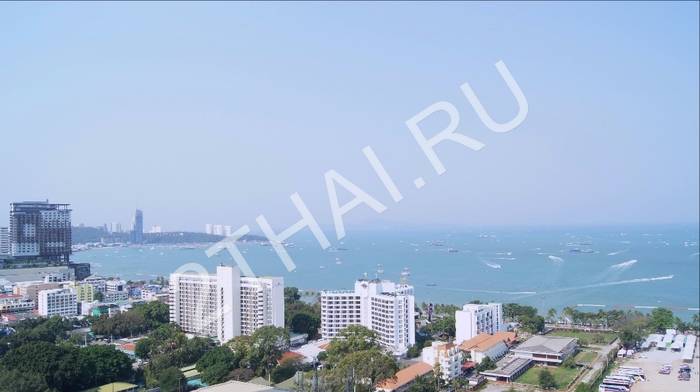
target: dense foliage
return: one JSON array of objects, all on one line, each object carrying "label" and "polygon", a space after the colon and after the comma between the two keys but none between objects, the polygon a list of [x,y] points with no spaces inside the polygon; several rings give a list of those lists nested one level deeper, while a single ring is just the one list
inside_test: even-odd
[{"label": "dense foliage", "polygon": [[297,287],[285,287],[284,291],[285,301],[285,324],[290,328],[291,332],[304,334],[308,334],[310,338],[317,334],[321,324],[320,315],[320,302],[317,301],[311,304],[301,300],[301,296]]},{"label": "dense foliage", "polygon": [[376,383],[385,379],[395,379],[395,375],[398,370],[398,365],[395,359],[383,353],[377,332],[362,326],[351,326],[339,332],[339,336],[332,339],[328,351],[328,364],[330,369],[325,378],[326,387],[332,390],[342,390],[346,384],[348,375],[354,370],[354,386],[358,392],[372,391]]},{"label": "dense foliage", "polygon": [[45,391],[53,389],[57,391],[72,391],[86,389],[118,380],[127,380],[133,378],[133,371],[131,361],[127,355],[111,346],[105,345],[97,345],[80,348],[66,344],[58,345],[42,341],[35,341],[24,344],[20,347],[9,352],[0,360],[0,379],[8,379],[14,375],[17,379],[20,385],[32,386],[35,391]]},{"label": "dense foliage", "polygon": [[545,389],[556,388],[556,380],[552,372],[547,369],[542,369],[539,374],[538,379],[540,387],[544,388]]},{"label": "dense foliage", "polygon": [[137,305],[132,309],[126,312],[117,314],[110,318],[105,314],[99,317],[93,318],[92,332],[99,335],[111,335],[115,337],[124,337],[137,335],[153,329],[168,322],[169,320],[169,314],[168,305],[159,301],[151,301],[146,303]]}]

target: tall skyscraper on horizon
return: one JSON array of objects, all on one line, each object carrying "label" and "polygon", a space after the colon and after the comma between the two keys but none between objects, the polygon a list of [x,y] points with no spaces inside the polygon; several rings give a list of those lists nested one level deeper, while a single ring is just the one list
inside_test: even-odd
[{"label": "tall skyscraper on horizon", "polygon": [[224,233],[223,225],[218,224],[213,226],[213,232],[212,234],[221,236],[225,234]]},{"label": "tall skyscraper on horizon", "polygon": [[68,204],[51,204],[47,201],[30,201],[10,203],[10,225],[9,229],[10,245],[10,254],[12,258],[21,259],[43,259],[64,262],[68,262],[71,251],[72,240],[71,211]]},{"label": "tall skyscraper on horizon", "polygon": [[213,234],[213,225],[211,224],[205,224],[205,233],[208,234]]},{"label": "tall skyscraper on horizon", "polygon": [[143,213],[140,209],[136,209],[134,217],[132,219],[132,228],[130,236],[132,244],[139,244],[143,243]]}]

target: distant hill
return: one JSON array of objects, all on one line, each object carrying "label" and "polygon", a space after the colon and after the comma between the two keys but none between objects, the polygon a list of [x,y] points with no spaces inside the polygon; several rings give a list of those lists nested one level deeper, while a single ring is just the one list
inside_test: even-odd
[{"label": "distant hill", "polygon": [[[209,243],[218,242],[226,237],[202,233],[188,232],[168,232],[166,233],[143,233],[144,244],[166,244]],[[98,243],[103,241],[107,243],[126,243],[130,241],[130,233],[108,233],[104,229],[92,227],[72,227],[72,244]],[[267,241],[266,237],[253,235],[245,235],[238,240],[257,241]]]}]

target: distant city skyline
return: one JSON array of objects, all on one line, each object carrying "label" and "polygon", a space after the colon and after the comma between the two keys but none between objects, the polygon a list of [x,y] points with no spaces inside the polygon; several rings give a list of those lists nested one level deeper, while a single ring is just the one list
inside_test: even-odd
[{"label": "distant city skyline", "polygon": [[[144,211],[144,227],[161,226],[163,231],[202,231],[205,223],[230,225],[234,231],[247,224],[253,234],[262,232],[255,219],[262,214],[277,233],[301,219],[289,196],[297,193],[324,230],[334,224],[325,174],[334,171],[387,208],[381,214],[364,202],[342,216],[347,227],[377,220],[415,225],[470,226],[620,224],[698,222],[700,200],[698,3],[531,3],[457,3],[88,3],[0,3],[0,44],[5,60],[0,67],[0,124],[5,178],[0,205],[26,200],[46,200],[71,204],[73,223],[95,226],[118,221],[126,231],[136,209]],[[478,151],[448,139],[435,145],[433,151],[447,171],[440,176],[406,122],[437,102],[448,102],[457,112],[437,111],[418,124],[426,139],[434,137],[460,116],[454,133],[486,145]],[[520,104],[496,65],[502,61],[528,101],[527,117],[510,132],[493,132],[464,88],[466,82],[495,123],[507,123],[518,116]],[[362,150],[370,146],[386,172],[384,179]],[[336,186],[340,207],[354,198],[343,185]],[[7,214],[0,214],[0,227],[8,227]],[[386,177],[395,184],[395,193],[387,186]]]}]

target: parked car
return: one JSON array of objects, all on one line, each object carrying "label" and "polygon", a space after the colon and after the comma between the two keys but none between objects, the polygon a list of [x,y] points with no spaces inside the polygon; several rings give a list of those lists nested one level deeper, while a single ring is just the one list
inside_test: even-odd
[{"label": "parked car", "polygon": [[690,373],[682,373],[678,375],[678,380],[686,381],[690,381],[691,376]]}]

